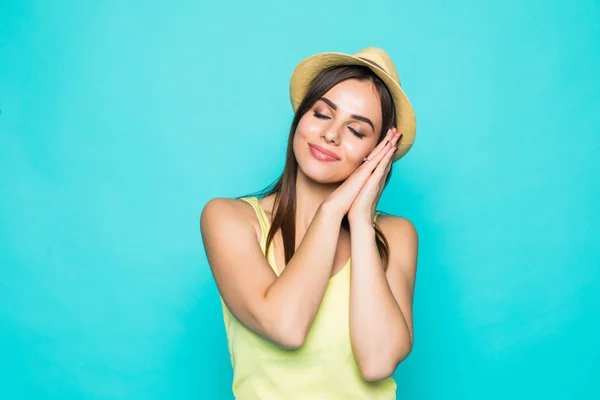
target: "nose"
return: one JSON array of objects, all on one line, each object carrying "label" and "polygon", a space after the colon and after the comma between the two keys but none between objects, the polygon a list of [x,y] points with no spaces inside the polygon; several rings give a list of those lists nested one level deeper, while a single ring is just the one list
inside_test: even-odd
[{"label": "nose", "polygon": [[332,126],[327,130],[323,136],[326,141],[332,143],[338,146],[340,137],[337,127]]}]

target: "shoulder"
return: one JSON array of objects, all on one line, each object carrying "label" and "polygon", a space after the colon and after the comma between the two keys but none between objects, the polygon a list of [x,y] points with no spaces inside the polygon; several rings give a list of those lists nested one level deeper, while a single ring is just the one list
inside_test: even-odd
[{"label": "shoulder", "polygon": [[201,220],[209,220],[209,221],[218,217],[228,218],[228,216],[241,216],[247,213],[247,209],[251,206],[246,202],[240,199],[222,198],[213,198],[206,203],[201,212]]},{"label": "shoulder", "polygon": [[408,236],[412,236],[417,237],[417,230],[415,226],[409,219],[402,217],[380,212],[376,220],[378,226],[380,227],[384,234]]},{"label": "shoulder", "polygon": [[382,213],[377,217],[376,222],[388,241],[392,248],[400,248],[404,251],[413,252],[417,252],[418,242],[418,233],[414,224],[407,218]]},{"label": "shoulder", "polygon": [[253,220],[254,212],[251,205],[245,201],[240,199],[224,198],[213,198],[206,203],[202,210],[200,217],[200,227],[203,234],[210,231],[221,230],[225,231],[233,226],[245,226],[254,227]]},{"label": "shoulder", "polygon": [[377,219],[377,223],[384,235],[389,245],[390,254],[389,267],[387,274],[390,279],[395,280],[401,276],[409,280],[409,282],[414,282],[416,273],[418,254],[418,234],[415,226],[409,219],[387,214],[382,214]]}]

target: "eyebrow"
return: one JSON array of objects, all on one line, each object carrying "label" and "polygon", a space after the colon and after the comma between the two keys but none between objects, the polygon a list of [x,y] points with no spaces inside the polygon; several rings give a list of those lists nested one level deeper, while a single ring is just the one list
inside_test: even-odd
[{"label": "eyebrow", "polygon": [[[371,120],[363,116],[358,115],[354,114],[351,114],[351,118],[364,122],[368,124],[372,127],[373,131],[375,131],[374,125]],[[330,100],[325,97],[321,97],[319,100],[323,101],[336,111],[338,109],[337,105]]]}]

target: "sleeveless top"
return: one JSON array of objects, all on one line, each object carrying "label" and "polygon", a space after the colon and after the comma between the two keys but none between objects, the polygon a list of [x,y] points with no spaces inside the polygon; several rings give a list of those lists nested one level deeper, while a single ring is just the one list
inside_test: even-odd
[{"label": "sleeveless top", "polygon": [[[322,302],[302,347],[292,350],[286,350],[263,338],[244,326],[229,310],[221,298],[229,351],[233,370],[233,394],[237,400],[337,400],[341,399],[350,400],[392,400],[396,398],[396,383],[392,377],[376,382],[368,382],[362,378],[351,349],[349,326],[350,259],[347,264],[329,280]],[[271,246],[266,253],[266,239],[270,225],[268,218],[256,197],[240,198],[252,205],[259,221],[262,232],[260,244],[263,252],[276,275],[279,275]]]}]

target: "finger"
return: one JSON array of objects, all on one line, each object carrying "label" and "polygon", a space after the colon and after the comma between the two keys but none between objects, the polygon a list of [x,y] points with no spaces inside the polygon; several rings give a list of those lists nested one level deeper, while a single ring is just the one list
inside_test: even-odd
[{"label": "finger", "polygon": [[[392,144],[392,145],[396,145],[401,139],[403,135],[403,134],[399,133],[395,127],[392,127],[388,132],[387,136],[386,134],[386,139],[390,140]],[[384,146],[385,148],[385,142],[383,141],[378,145],[377,149],[376,147],[378,153]]]},{"label": "finger", "polygon": [[388,148],[378,165],[373,173],[377,178],[383,178],[387,173],[391,167],[393,155],[397,148],[397,147],[393,146],[393,147]]},{"label": "finger", "polygon": [[392,167],[394,155],[398,149],[398,142],[401,138],[403,134],[398,134],[394,142],[396,143],[388,150],[388,152],[380,164],[385,164],[386,166],[381,177],[381,183],[382,181],[382,184],[389,174]]},{"label": "finger", "polygon": [[394,147],[384,152],[386,153],[383,157],[381,161],[377,166],[375,170],[368,178],[364,185],[362,190],[373,191],[377,193],[376,198],[378,199],[381,194],[383,190],[385,177],[389,172],[392,162],[391,163],[393,152],[394,154]]},{"label": "finger", "polygon": [[392,147],[390,139],[384,143],[382,150],[375,154],[374,154],[372,158],[364,162],[359,166],[357,170],[361,170],[361,171],[365,170],[369,174],[373,172],[381,160],[385,156],[387,149]]},{"label": "finger", "polygon": [[394,134],[393,128],[390,128],[386,134],[386,135],[375,148],[367,158],[369,160],[371,159],[382,151],[385,147],[388,141],[389,141],[393,138],[393,134]]},{"label": "finger", "polygon": [[397,133],[396,132],[391,142],[392,143],[392,147],[390,156],[385,175],[387,175],[387,174],[391,168],[392,162],[394,155],[398,149],[400,140],[402,139],[403,134]]},{"label": "finger", "polygon": [[[386,171],[391,164],[392,156],[394,152],[394,146],[380,152],[377,157],[367,163],[372,165],[374,169],[373,173],[370,169],[362,175],[364,184],[365,187],[374,188],[379,186]],[[376,160],[380,158],[379,162]]]},{"label": "finger", "polygon": [[392,142],[391,140],[386,140],[381,150],[375,154],[372,158],[365,162],[366,166],[366,168],[372,171],[373,171],[385,156],[387,151],[388,150],[393,147]]},{"label": "finger", "polygon": [[391,139],[392,145],[397,146],[398,143],[401,139],[403,135],[395,131]]},{"label": "finger", "polygon": [[[396,132],[394,127],[393,132],[394,130],[394,132],[389,141],[389,148],[393,148],[395,150],[393,151],[392,152],[392,156],[393,158],[393,153],[397,150],[398,146],[398,143],[401,139],[403,135],[399,133]],[[386,145],[388,144],[387,142]]]},{"label": "finger", "polygon": [[381,150],[385,147],[386,143],[386,141],[391,139],[392,137],[393,128],[390,128],[387,133],[383,140],[377,145],[367,157],[367,161],[372,159],[375,156],[380,153]]},{"label": "finger", "polygon": [[385,157],[392,143],[388,143],[384,149],[377,154],[374,158],[364,163],[355,171],[347,181],[355,190],[357,189],[359,190],[365,186],[372,186],[368,183],[371,179],[374,181],[373,185],[377,185],[380,178],[374,177],[376,178],[372,179],[374,172],[378,166],[382,164],[381,160]]},{"label": "finger", "polygon": [[387,164],[384,173],[384,177],[388,175],[391,169],[393,163],[393,159],[396,148],[394,148],[391,150],[391,154],[389,157],[389,161],[388,159]]}]

